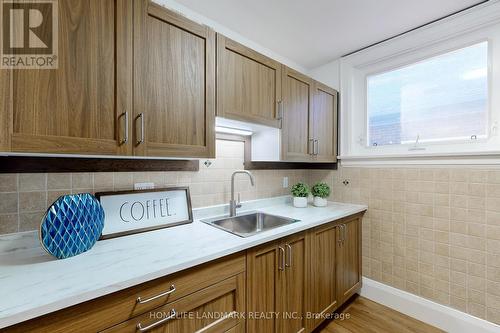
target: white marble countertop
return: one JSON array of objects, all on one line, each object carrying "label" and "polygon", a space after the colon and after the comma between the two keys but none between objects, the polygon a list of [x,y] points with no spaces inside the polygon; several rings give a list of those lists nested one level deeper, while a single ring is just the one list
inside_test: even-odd
[{"label": "white marble countertop", "polygon": [[144,282],[176,272],[292,234],[319,225],[366,210],[367,206],[329,202],[327,207],[294,208],[287,196],[244,203],[240,213],[257,209],[266,213],[298,219],[301,221],[246,238],[240,237],[203,223],[199,219],[227,214],[227,205],[217,206],[194,210],[194,223],[108,240],[100,241],[90,250],[78,256],[62,260],[58,260],[47,254],[39,245],[36,233],[31,232],[0,237],[0,328],[4,327],[127,288]]}]

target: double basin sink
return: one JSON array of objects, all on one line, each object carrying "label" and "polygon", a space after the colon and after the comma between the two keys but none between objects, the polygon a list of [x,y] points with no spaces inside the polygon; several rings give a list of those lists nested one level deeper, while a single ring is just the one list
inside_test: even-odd
[{"label": "double basin sink", "polygon": [[241,237],[248,237],[276,228],[301,221],[298,220],[280,216],[272,215],[260,212],[254,212],[230,217],[221,217],[201,220],[205,223]]}]

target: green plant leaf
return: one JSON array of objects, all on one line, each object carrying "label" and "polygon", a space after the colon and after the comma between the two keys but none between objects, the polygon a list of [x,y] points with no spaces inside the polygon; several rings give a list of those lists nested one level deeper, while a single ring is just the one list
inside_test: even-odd
[{"label": "green plant leaf", "polygon": [[323,198],[327,198],[330,194],[330,188],[328,184],[324,183],[316,183],[312,188],[312,195],[318,197]]}]

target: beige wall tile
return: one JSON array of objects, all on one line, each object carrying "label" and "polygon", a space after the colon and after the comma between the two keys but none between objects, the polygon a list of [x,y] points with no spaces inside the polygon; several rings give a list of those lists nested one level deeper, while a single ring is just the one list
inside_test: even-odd
[{"label": "beige wall tile", "polygon": [[487,320],[500,325],[500,309],[496,309],[488,307],[487,310],[486,318]]},{"label": "beige wall tile", "polygon": [[18,209],[18,193],[0,193],[0,214],[7,214],[16,213],[17,215]]},{"label": "beige wall tile", "polygon": [[69,173],[49,173],[47,176],[47,189],[50,190],[70,190],[71,188],[71,174]]},{"label": "beige wall tile", "polygon": [[467,309],[470,314],[476,317],[484,319],[486,318],[486,306],[482,304],[478,304],[473,302],[470,300],[468,300],[468,302]]},{"label": "beige wall tile", "polygon": [[38,230],[45,212],[35,212],[31,213],[21,213],[19,216],[19,231],[21,232],[23,231]]},{"label": "beige wall tile", "polygon": [[461,298],[451,295],[450,300],[450,306],[454,308],[463,312],[466,312],[467,308],[467,303],[465,299],[463,298]]},{"label": "beige wall tile", "polygon": [[[112,191],[114,188],[114,180],[113,173],[109,172],[103,172],[101,173],[96,173],[93,175],[94,179],[94,188],[97,192],[97,190],[102,191]],[[161,187],[162,183],[154,182],[156,187]]]},{"label": "beige wall tile", "polygon": [[22,213],[30,212],[45,211],[47,208],[47,192],[19,192],[19,212]]},{"label": "beige wall tile", "polygon": [[5,215],[0,215],[0,234],[7,234],[14,233],[18,232],[18,215],[16,214],[9,214]]},{"label": "beige wall tile", "polygon": [[[363,268],[365,276],[488,320],[500,322],[500,316],[497,311],[500,286],[500,170],[437,167],[439,168],[340,168],[336,171],[320,170],[254,171],[257,183],[255,188],[250,186],[248,180],[242,177],[237,179],[236,188],[244,200],[287,194],[290,189],[281,189],[282,176],[288,176],[290,186],[301,180],[311,184],[322,180],[332,185],[331,198],[338,201],[369,204],[369,210],[363,221]],[[102,189],[128,190],[133,188],[134,182],[151,181],[157,186],[187,185],[191,188],[193,208],[225,203],[229,200],[229,183],[231,173],[243,164],[243,147],[241,143],[217,141],[217,157],[209,168],[202,165],[199,172],[163,172],[64,174],[0,175],[0,234],[38,228],[39,221],[48,204],[59,196],[69,192],[94,191]],[[349,179],[349,187],[342,184],[344,179]]]},{"label": "beige wall tile", "polygon": [[488,267],[487,270],[487,279],[494,282],[500,282],[500,268],[498,267]]},{"label": "beige wall tile", "polygon": [[468,199],[467,206],[470,209],[475,209],[485,211],[486,205],[486,199],[481,197],[474,197],[468,196],[467,201]]},{"label": "beige wall tile", "polygon": [[117,172],[115,173],[114,174],[114,189],[117,190],[129,190],[133,189],[133,177],[132,173],[128,172]]},{"label": "beige wall tile", "polygon": [[48,191],[47,194],[47,207],[51,205],[61,196],[71,194],[71,191],[67,190],[65,191]]},{"label": "beige wall tile", "polygon": [[485,183],[487,180],[488,176],[488,172],[485,170],[476,170],[472,169],[468,171],[469,175],[469,181],[472,183]]},{"label": "beige wall tile", "polygon": [[486,297],[486,301],[488,305],[488,307],[498,309],[500,309],[500,297],[491,294],[487,294]]},{"label": "beige wall tile", "polygon": [[474,290],[478,291],[485,292],[486,288],[486,279],[482,277],[478,277],[470,275],[468,275],[467,280],[467,284],[468,288]]},{"label": "beige wall tile", "polygon": [[496,184],[500,184],[500,170],[490,170],[492,171],[488,171],[487,178],[487,182],[490,183]]},{"label": "beige wall tile", "polygon": [[494,267],[500,268],[500,254],[487,253],[487,262],[489,266]]},{"label": "beige wall tile", "polygon": [[18,175],[16,174],[0,174],[0,192],[16,192],[18,189]]},{"label": "beige wall tile", "polygon": [[72,176],[72,189],[92,189],[94,184],[93,183],[93,175],[90,173],[73,173]]},{"label": "beige wall tile", "polygon": [[47,174],[41,173],[38,173],[34,174],[20,174],[19,177],[19,190],[22,191],[37,191],[46,190],[47,186]]}]

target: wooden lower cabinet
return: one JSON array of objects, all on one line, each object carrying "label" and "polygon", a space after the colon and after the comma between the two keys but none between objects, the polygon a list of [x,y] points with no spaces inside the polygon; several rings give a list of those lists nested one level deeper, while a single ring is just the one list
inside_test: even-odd
[{"label": "wooden lower cabinet", "polygon": [[[139,317],[144,326],[153,322],[155,318],[149,318],[150,314],[163,311],[167,313],[174,308],[176,312],[194,311],[219,311],[219,309],[231,309],[228,311],[244,311],[244,296],[245,292],[244,281],[246,266],[246,254],[239,253],[183,271],[157,279],[108,295],[49,314],[6,328],[1,332],[60,333],[75,332],[92,333],[99,332],[118,325],[126,331],[128,326],[121,326],[122,323],[130,323]],[[233,327],[228,323],[233,322],[229,319],[217,324],[222,326],[227,330]],[[173,331],[167,326],[166,332],[191,333],[190,329]],[[214,320],[206,319],[205,324],[212,324]],[[200,325],[196,321],[185,325]],[[163,297],[154,297],[163,293]],[[175,325],[181,325],[178,321]],[[166,290],[170,292],[165,295]]]},{"label": "wooden lower cabinet", "polygon": [[284,287],[284,248],[277,242],[273,242],[247,250],[247,332],[276,332],[281,329],[279,320],[273,315],[268,316],[265,314],[274,314],[280,301],[283,297]]},{"label": "wooden lower cabinet", "polygon": [[242,322],[240,323],[234,327],[224,332],[227,333],[245,333],[246,331],[246,327],[244,322]]},{"label": "wooden lower cabinet", "polygon": [[127,332],[180,333],[217,333],[221,332],[240,333],[298,333],[311,332],[334,311],[361,288],[361,225],[362,213],[352,216],[249,249],[243,253],[234,254],[223,258],[77,305],[3,329],[2,332],[48,332],[52,333],[75,332]]},{"label": "wooden lower cabinet", "polygon": [[361,243],[361,217],[353,217],[345,220],[337,229],[337,240],[338,244],[336,257],[337,263],[337,300],[339,303],[343,303],[356,293],[361,287],[362,282]]},{"label": "wooden lower cabinet", "polygon": [[308,295],[308,309],[310,313],[307,319],[307,323],[308,331],[312,331],[331,313],[338,307],[337,296],[337,281],[335,277],[337,276],[337,258],[336,260],[337,247],[341,245],[337,241],[338,225],[332,223],[311,230],[308,235],[310,247],[311,262],[310,281]]},{"label": "wooden lower cabinet", "polygon": [[214,333],[225,332],[233,328],[240,323],[241,319],[240,313],[244,312],[245,304],[245,275],[242,273],[192,294],[172,303],[168,304],[103,331],[105,333],[124,333],[128,332],[133,333],[143,330],[153,333],[189,333],[193,332],[204,333]]},{"label": "wooden lower cabinet", "polygon": [[312,332],[338,308],[361,288],[361,213],[353,216],[336,221],[251,249],[247,253],[247,332],[285,333]]},{"label": "wooden lower cabinet", "polygon": [[248,286],[247,293],[248,297],[247,308],[248,313],[247,320],[247,332],[281,332],[286,333],[305,332],[305,297],[308,275],[307,242],[306,233],[300,233],[278,241],[274,242],[247,251],[247,282]]},{"label": "wooden lower cabinet", "polygon": [[308,259],[308,250],[306,233],[302,233],[288,237],[283,240],[285,251],[285,277],[284,294],[282,308],[280,309],[283,314],[283,325],[284,329],[282,332],[292,333],[301,332],[305,332],[305,320],[306,300],[305,296],[308,283],[309,273],[308,266],[310,262]]}]

